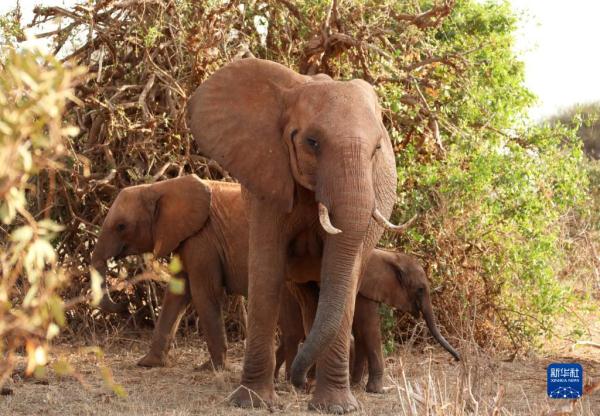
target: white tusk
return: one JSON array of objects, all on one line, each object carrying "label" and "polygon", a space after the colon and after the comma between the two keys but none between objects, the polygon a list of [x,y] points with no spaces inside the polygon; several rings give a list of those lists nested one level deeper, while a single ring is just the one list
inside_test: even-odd
[{"label": "white tusk", "polygon": [[408,227],[414,222],[417,217],[416,213],[411,219],[409,219],[406,223],[399,225],[395,225],[390,222],[381,214],[377,208],[374,208],[372,215],[376,222],[385,229],[391,231],[395,232],[400,234],[405,232]]},{"label": "white tusk", "polygon": [[326,206],[319,201],[318,206],[319,220],[321,225],[326,232],[333,235],[338,234],[342,232],[341,230],[334,227],[331,223],[328,210]]}]

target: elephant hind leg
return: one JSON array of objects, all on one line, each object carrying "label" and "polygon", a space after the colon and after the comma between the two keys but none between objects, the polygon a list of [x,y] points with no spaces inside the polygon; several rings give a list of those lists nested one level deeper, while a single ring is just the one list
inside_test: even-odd
[{"label": "elephant hind leg", "polygon": [[177,294],[167,291],[164,297],[158,321],[153,333],[150,350],[147,354],[138,361],[138,366],[149,367],[161,367],[169,365],[168,354],[171,344],[173,341],[180,321],[186,308],[190,302],[190,291],[188,277],[182,272],[179,278],[183,277],[186,283],[185,292],[182,294]]},{"label": "elephant hind leg", "polygon": [[196,241],[191,250],[185,250],[183,259],[189,274],[191,298],[199,318],[201,328],[206,340],[210,357],[208,361],[196,368],[200,370],[221,370],[225,368],[226,360],[227,343],[222,308],[223,299],[225,295],[224,290],[224,272],[219,254],[210,238],[204,236]]},{"label": "elephant hind leg", "polygon": [[212,295],[202,288],[196,288],[196,290],[192,289],[192,299],[199,316],[201,327],[207,343],[210,359],[196,369],[203,371],[206,370],[224,370],[226,363],[227,342],[222,309],[223,291],[219,294]]}]

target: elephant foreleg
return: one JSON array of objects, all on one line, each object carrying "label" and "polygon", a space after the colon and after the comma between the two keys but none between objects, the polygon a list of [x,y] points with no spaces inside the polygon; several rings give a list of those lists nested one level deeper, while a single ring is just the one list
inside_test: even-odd
[{"label": "elephant foreleg", "polygon": [[283,224],[279,213],[267,204],[253,201],[250,208],[249,253],[248,268],[249,272],[248,303],[248,327],[241,385],[230,397],[231,404],[242,407],[270,407],[276,400],[273,377],[275,365],[275,334],[279,313],[279,305],[285,270],[286,243],[280,235]]},{"label": "elephant foreleg", "polygon": [[316,385],[313,397],[310,403],[310,408],[321,411],[324,410],[331,413],[344,413],[358,409],[358,403],[350,391],[349,382],[349,359],[351,324],[352,323],[353,305],[347,305],[341,325],[337,337],[328,349],[317,362],[316,369]]},{"label": "elephant foreleg", "polygon": [[159,318],[153,333],[150,350],[145,356],[138,361],[138,366],[151,367],[160,367],[169,365],[168,353],[181,319],[186,308],[190,302],[190,291],[188,278],[184,275],[186,283],[185,292],[182,294],[175,294],[168,290],[165,294]]},{"label": "elephant foreleg", "polygon": [[[384,364],[382,345],[382,339],[380,327],[380,319],[378,310],[379,306],[377,302],[367,299],[359,294],[356,299],[356,306],[353,325],[356,345],[356,353],[355,364],[353,368],[352,383],[360,383],[364,370],[365,359],[368,363],[368,381],[366,387],[366,392],[377,393],[383,393],[383,386]],[[362,365],[362,369],[357,367]]]}]

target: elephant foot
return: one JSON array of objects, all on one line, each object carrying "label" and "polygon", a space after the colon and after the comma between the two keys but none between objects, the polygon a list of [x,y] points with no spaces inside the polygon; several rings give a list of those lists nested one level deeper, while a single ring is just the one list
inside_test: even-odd
[{"label": "elephant foot", "polygon": [[334,414],[343,414],[357,411],[359,408],[358,402],[348,387],[340,389],[335,389],[327,390],[322,392],[316,391],[308,406],[310,410]]},{"label": "elephant foot", "polygon": [[356,387],[360,385],[362,381],[362,377],[358,378],[354,377],[352,377],[350,381],[351,388],[352,387]]},{"label": "elephant foot", "polygon": [[137,365],[143,367],[167,367],[172,365],[171,360],[168,359],[167,355],[156,354],[149,352],[137,362]]},{"label": "elephant foot", "polygon": [[312,378],[308,377],[304,387],[304,390],[305,394],[309,394],[313,392],[316,386],[316,379],[314,378]]},{"label": "elephant foot", "polygon": [[378,378],[374,380],[369,380],[366,386],[366,391],[370,393],[383,394],[384,392],[383,382],[382,379]]},{"label": "elephant foot", "polygon": [[265,387],[240,385],[231,395],[229,401],[234,407],[249,408],[263,408],[272,409],[276,401],[277,397],[273,387]]},{"label": "elephant foot", "polygon": [[198,366],[194,367],[194,371],[208,372],[209,371],[222,371],[228,368],[227,364],[223,362],[217,363],[216,363],[209,359],[209,360]]}]

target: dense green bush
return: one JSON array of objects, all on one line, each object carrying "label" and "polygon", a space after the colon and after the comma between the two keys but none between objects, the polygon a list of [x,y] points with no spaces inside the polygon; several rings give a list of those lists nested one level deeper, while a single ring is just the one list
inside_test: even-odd
[{"label": "dense green bush", "polygon": [[[76,136],[78,129],[64,122],[63,118],[66,107],[76,101],[73,87],[84,78],[85,68],[62,63],[55,57],[37,49],[16,50],[7,43],[0,59],[0,223],[0,339],[0,389],[4,386],[23,355],[26,359],[25,376],[44,377],[49,363],[58,375],[73,374],[73,367],[63,359],[50,360],[48,354],[51,344],[64,329],[67,322],[67,310],[81,303],[99,300],[101,295],[99,280],[92,288],[92,297],[64,299],[64,289],[71,283],[72,273],[60,262],[55,241],[65,227],[55,222],[48,214],[58,191],[55,186],[39,189],[41,175],[53,178],[57,173],[65,170],[64,162],[70,137]],[[113,380],[111,370],[102,365],[101,372],[105,385],[119,395],[126,395],[125,390]],[[43,195],[45,209],[41,212],[31,212],[32,199]],[[102,359],[102,351],[91,347],[88,351]]]},{"label": "dense green bush", "polygon": [[577,129],[555,126],[531,126],[527,121],[526,111],[533,101],[531,93],[525,89],[523,66],[515,57],[512,49],[517,21],[507,4],[464,2],[458,2],[452,14],[431,37],[439,50],[473,52],[464,54],[462,64],[464,69],[457,73],[439,70],[441,92],[426,90],[424,94],[439,110],[441,137],[447,148],[443,157],[432,158],[411,144],[398,154],[400,209],[421,212],[423,220],[400,241],[401,246],[420,255],[429,266],[430,276],[440,289],[438,299],[446,326],[462,333],[464,339],[473,337],[483,345],[501,345],[508,337],[515,347],[531,344],[552,333],[554,323],[563,313],[578,308],[571,281],[561,281],[558,276],[568,262],[569,248],[564,242],[575,215],[590,204],[588,177]]},{"label": "dense green bush", "polygon": [[[442,300],[446,307],[441,310],[453,311],[452,302],[466,301],[468,314],[462,317],[464,329],[474,315],[490,324],[477,329],[483,331],[495,327],[494,320],[499,320],[517,346],[551,331],[556,318],[575,305],[569,282],[558,281],[557,274],[565,264],[567,253],[563,239],[571,215],[588,201],[587,191],[588,179],[582,165],[580,144],[571,131],[567,137],[559,131],[546,128],[532,128],[521,136],[526,145],[507,140],[502,136],[480,140],[473,138],[449,146],[446,158],[424,164],[418,162],[412,149],[400,155],[402,176],[413,185],[401,188],[407,205],[424,213],[424,221],[404,238],[405,247],[429,260],[431,276],[437,284],[453,287],[453,297]],[[479,333],[476,339],[485,339],[486,333]],[[573,138],[567,143],[563,142],[565,137]],[[457,320],[453,313],[448,319]]]}]

